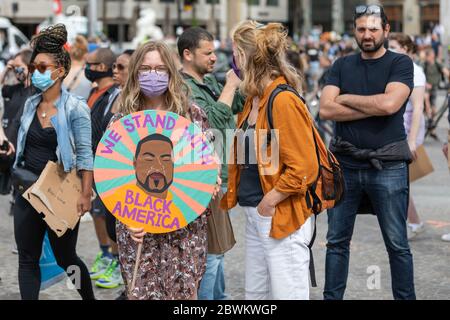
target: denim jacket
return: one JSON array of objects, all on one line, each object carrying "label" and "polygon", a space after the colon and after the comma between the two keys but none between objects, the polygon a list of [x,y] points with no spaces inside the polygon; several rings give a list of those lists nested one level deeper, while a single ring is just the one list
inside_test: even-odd
[{"label": "denim jacket", "polygon": [[[58,158],[58,162],[63,164],[64,172],[69,172],[75,167],[79,170],[93,170],[93,157],[91,143],[91,125],[90,112],[88,107],[84,100],[71,94],[64,89],[62,89],[60,97],[55,104],[58,111],[50,120],[57,134],[57,146],[56,153]],[[42,92],[30,97],[26,100],[18,134],[17,148],[14,168],[24,163],[23,157],[27,134],[29,128],[34,118],[37,107],[42,99]]]}]

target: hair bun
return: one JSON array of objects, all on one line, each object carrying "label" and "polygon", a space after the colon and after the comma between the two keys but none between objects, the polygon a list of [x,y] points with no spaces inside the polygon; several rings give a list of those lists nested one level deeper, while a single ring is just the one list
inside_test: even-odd
[{"label": "hair bun", "polygon": [[42,53],[45,54],[51,54],[53,57],[57,65],[64,67],[65,71],[63,78],[67,75],[70,70],[71,62],[70,55],[64,47],[67,41],[67,32],[66,27],[62,24],[57,24],[43,29],[40,33],[33,37],[30,44],[33,49],[31,60],[33,62],[37,55]]},{"label": "hair bun", "polygon": [[287,49],[287,32],[283,25],[279,23],[269,23],[261,28],[257,28],[258,31],[256,37],[257,47],[260,52],[265,52],[264,56],[276,56],[282,52]]},{"label": "hair bun", "polygon": [[281,49],[286,49],[287,47],[287,32],[283,25],[279,23],[269,23],[265,29],[265,33],[269,50],[274,50],[272,51],[277,52]]},{"label": "hair bun", "polygon": [[50,26],[44,29],[37,35],[31,40],[31,44],[34,49],[38,52],[42,51],[52,53],[56,53],[60,51],[62,47],[66,44],[67,40],[67,32],[66,28],[64,24],[55,24],[57,25]]}]

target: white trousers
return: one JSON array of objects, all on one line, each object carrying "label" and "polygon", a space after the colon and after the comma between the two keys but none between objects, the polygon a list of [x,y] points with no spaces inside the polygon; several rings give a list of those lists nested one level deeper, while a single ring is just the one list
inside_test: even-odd
[{"label": "white trousers", "polygon": [[301,228],[292,234],[280,240],[269,237],[270,228],[271,229],[272,217],[266,217],[262,216],[258,213],[256,208],[250,207],[243,207],[247,217],[246,232],[245,279],[245,300],[266,300],[270,299],[291,300],[309,300],[309,266],[310,256],[308,245],[312,236],[314,215],[310,217]]}]

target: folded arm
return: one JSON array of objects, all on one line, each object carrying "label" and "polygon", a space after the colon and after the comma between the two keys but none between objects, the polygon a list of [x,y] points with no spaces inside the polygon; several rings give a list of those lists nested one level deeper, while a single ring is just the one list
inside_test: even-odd
[{"label": "folded arm", "polygon": [[392,82],[387,85],[384,93],[375,95],[366,96],[347,94],[339,95],[334,102],[344,105],[361,112],[375,116],[381,116],[392,115],[398,111],[409,97],[411,90],[406,84],[398,82]]},{"label": "folded arm", "polygon": [[319,115],[322,120],[331,120],[340,122],[358,120],[370,117],[372,115],[355,109],[345,105],[337,102],[336,100],[340,93],[340,88],[333,85],[328,85],[324,87],[320,100],[320,106]]}]

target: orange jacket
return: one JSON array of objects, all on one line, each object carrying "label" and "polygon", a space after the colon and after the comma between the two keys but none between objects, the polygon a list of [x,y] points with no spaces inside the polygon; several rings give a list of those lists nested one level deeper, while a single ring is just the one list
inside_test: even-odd
[{"label": "orange jacket", "polygon": [[[264,141],[266,134],[261,129],[268,130],[268,126],[266,110],[270,93],[280,84],[286,84],[285,77],[278,77],[265,90],[263,96],[260,100],[258,117],[256,123],[256,153],[261,185],[265,195],[274,188],[280,192],[291,195],[276,206],[275,214],[272,220],[270,236],[277,239],[282,239],[299,229],[312,212],[306,205],[305,196],[307,189],[316,179],[318,172],[318,165],[312,131],[312,124],[309,112],[306,107],[295,94],[288,92],[283,92],[277,95],[273,104],[273,120],[274,128],[280,133],[277,138],[273,133],[269,147]],[[237,203],[237,192],[240,176],[240,168],[236,161],[237,148],[236,135],[232,147],[232,153],[229,166],[228,190],[222,199],[221,206],[225,209],[232,209]],[[252,97],[246,99],[243,111],[238,114],[237,128],[241,129],[251,110]],[[269,158],[278,141],[279,156],[278,163],[271,161],[262,161]]]}]

